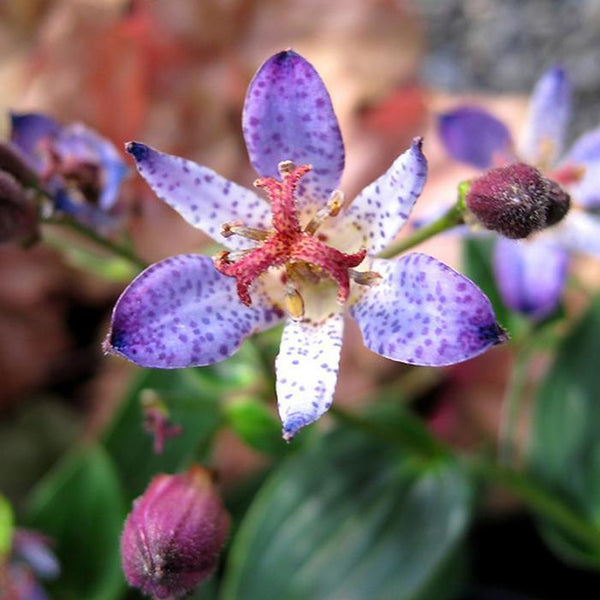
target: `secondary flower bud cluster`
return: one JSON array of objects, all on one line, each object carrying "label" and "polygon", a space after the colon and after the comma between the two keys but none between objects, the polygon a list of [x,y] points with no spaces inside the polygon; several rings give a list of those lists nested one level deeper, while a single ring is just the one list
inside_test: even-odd
[{"label": "secondary flower bud cluster", "polygon": [[495,231],[509,238],[515,239],[526,238],[531,234],[558,223],[568,212],[570,205],[570,197],[556,182],[546,177],[536,168],[524,163],[516,163],[503,167],[491,169],[471,183],[465,199],[467,207],[476,218],[488,229]]}]

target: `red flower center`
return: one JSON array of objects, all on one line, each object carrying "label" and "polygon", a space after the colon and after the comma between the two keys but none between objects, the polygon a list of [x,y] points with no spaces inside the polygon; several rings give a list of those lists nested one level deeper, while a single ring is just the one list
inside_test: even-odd
[{"label": "red flower center", "polygon": [[327,216],[336,216],[342,207],[340,195],[334,193],[326,208],[318,211],[306,227],[301,228],[296,207],[295,193],[299,180],[312,169],[309,165],[296,166],[288,161],[279,164],[281,181],[268,177],[256,180],[255,186],[267,191],[272,211],[272,230],[268,231],[246,228],[240,223],[225,223],[222,228],[223,235],[239,234],[259,242],[256,248],[242,252],[239,258],[227,251],[219,253],[214,259],[216,269],[223,274],[236,279],[238,295],[241,301],[248,306],[252,304],[249,289],[257,277],[272,267],[286,267],[286,303],[291,316],[298,318],[303,315],[303,301],[294,284],[294,279],[301,278],[315,283],[327,276],[338,284],[337,302],[343,305],[349,297],[351,268],[358,266],[366,256],[366,248],[354,254],[346,254],[325,244],[313,235]]}]

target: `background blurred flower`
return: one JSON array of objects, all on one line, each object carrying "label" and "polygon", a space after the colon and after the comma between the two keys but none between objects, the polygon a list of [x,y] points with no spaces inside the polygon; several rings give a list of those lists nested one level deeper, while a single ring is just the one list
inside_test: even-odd
[{"label": "background blurred flower", "polygon": [[571,88],[567,75],[561,67],[553,67],[542,76],[533,90],[527,120],[518,143],[514,142],[512,135],[504,124],[485,110],[475,107],[461,107],[441,115],[438,122],[440,136],[445,148],[453,158],[481,169],[518,162],[524,162],[538,167],[568,191],[574,204],[568,214],[560,223],[526,241],[499,240],[496,245],[494,260],[495,277],[504,302],[509,307],[534,319],[541,319],[552,313],[559,303],[566,278],[569,252],[586,252],[600,257],[600,220],[590,211],[600,204],[600,127],[581,136],[563,156],[563,150],[571,109]]}]

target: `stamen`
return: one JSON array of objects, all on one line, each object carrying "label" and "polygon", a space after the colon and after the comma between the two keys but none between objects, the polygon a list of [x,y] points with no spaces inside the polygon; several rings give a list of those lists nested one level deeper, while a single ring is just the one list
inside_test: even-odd
[{"label": "stamen", "polygon": [[315,272],[315,268],[311,265],[305,262],[296,262],[288,268],[288,272],[292,272],[299,277],[312,284],[316,284],[320,282],[322,278],[319,273]]},{"label": "stamen", "polygon": [[234,264],[235,263],[255,250],[253,249],[243,249],[245,250],[231,251],[221,251],[216,254],[213,258],[214,263],[220,265]]},{"label": "stamen", "polygon": [[291,160],[286,160],[278,163],[278,171],[282,179],[287,175],[291,174],[295,170],[296,166]]},{"label": "stamen", "polygon": [[291,283],[286,286],[286,291],[284,300],[285,308],[292,319],[299,320],[303,318],[304,314],[304,301],[300,293]]},{"label": "stamen", "polygon": [[354,269],[348,269],[348,273],[350,278],[355,282],[360,285],[370,286],[377,285],[383,277],[379,273],[372,271],[358,271]]},{"label": "stamen", "polygon": [[312,236],[327,218],[337,216],[344,204],[344,193],[340,190],[334,190],[331,195],[326,206],[319,209],[305,228],[304,232]]},{"label": "stamen", "polygon": [[255,228],[245,227],[241,221],[231,221],[231,222],[222,223],[220,232],[223,237],[228,238],[234,235],[238,235],[242,237],[256,241],[264,241],[269,237],[270,233],[267,231]]}]

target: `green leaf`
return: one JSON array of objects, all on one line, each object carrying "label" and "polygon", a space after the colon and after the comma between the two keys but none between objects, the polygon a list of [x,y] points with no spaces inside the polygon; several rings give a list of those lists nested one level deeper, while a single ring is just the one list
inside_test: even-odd
[{"label": "green leaf", "polygon": [[[144,491],[153,475],[159,472],[172,473],[185,468],[208,448],[222,420],[219,404],[221,389],[214,374],[208,367],[202,370],[141,370],[104,437],[104,442],[108,452],[112,457],[128,499],[132,500]],[[153,438],[143,427],[144,417],[139,395],[145,390],[150,390],[157,395],[169,410],[171,422],[182,426],[181,434],[167,440],[162,454],[156,455],[153,450]]]},{"label": "green leaf", "polygon": [[225,407],[225,412],[228,424],[239,437],[253,449],[276,456],[283,455],[289,446],[282,440],[281,425],[279,421],[264,403],[249,397],[231,400]]},{"label": "green leaf", "polygon": [[125,586],[120,566],[119,539],[125,515],[124,500],[113,465],[103,449],[97,446],[90,446],[64,460],[44,479],[34,491],[27,515],[29,525],[50,536],[55,544],[54,548],[61,566],[61,575],[57,581],[48,586],[54,597],[64,599],[111,600],[119,597]]},{"label": "green leaf", "polygon": [[14,515],[11,504],[9,502],[4,496],[0,494],[0,563],[10,552],[14,527]]},{"label": "green leaf", "polygon": [[443,458],[425,459],[348,429],[340,429],[310,445],[307,449],[285,461],[259,493],[234,540],[225,579],[224,600],[247,600],[273,598],[324,600],[393,599],[429,600],[449,597],[452,586],[448,580],[435,585],[459,546],[470,516],[471,492],[466,475],[455,462]]},{"label": "green leaf", "polygon": [[589,522],[591,531],[596,527],[599,543],[595,549],[575,544],[560,531],[543,524],[547,539],[557,551],[578,562],[600,564],[600,453],[600,416],[598,391],[600,387],[600,370],[597,363],[600,352],[600,299],[596,299],[595,303],[562,342],[555,360],[539,390],[532,421],[529,454],[529,467],[536,477],[550,489],[561,496]]}]

